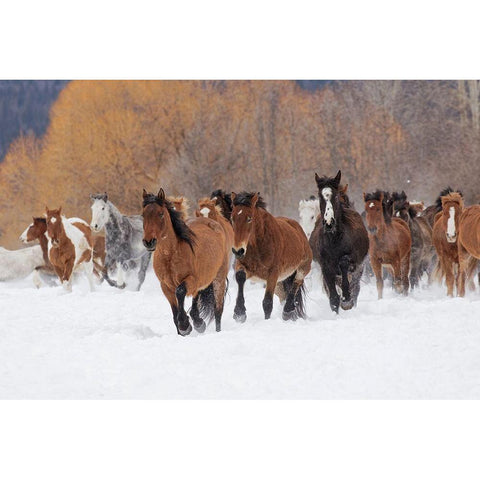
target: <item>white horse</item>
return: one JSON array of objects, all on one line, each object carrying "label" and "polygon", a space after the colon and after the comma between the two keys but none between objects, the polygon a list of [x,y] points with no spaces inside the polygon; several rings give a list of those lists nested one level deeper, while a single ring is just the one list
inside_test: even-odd
[{"label": "white horse", "polygon": [[4,248],[0,246],[0,281],[6,281],[24,278],[33,272],[35,272],[37,267],[45,266],[41,245],[36,245],[34,246],[12,251]]},{"label": "white horse", "polygon": [[[139,291],[145,279],[147,268],[152,254],[143,246],[143,217],[139,215],[124,216],[108,198],[107,194],[90,195],[92,202],[91,208],[92,212],[91,228],[95,233],[105,228],[105,250],[106,250],[104,279],[112,286],[123,289],[126,285],[124,274],[130,270],[137,271],[138,283],[136,287]],[[115,271],[117,275],[116,281],[110,278]]]},{"label": "white horse", "polygon": [[299,204],[299,208],[300,224],[309,239],[314,228],[317,217],[320,213],[320,209],[319,200],[313,196],[306,200],[300,200]]}]

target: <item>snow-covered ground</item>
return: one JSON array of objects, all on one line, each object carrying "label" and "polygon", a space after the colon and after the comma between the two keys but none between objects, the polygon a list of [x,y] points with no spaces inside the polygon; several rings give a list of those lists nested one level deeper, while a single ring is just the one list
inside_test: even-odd
[{"label": "snow-covered ground", "polygon": [[246,283],[247,323],[238,325],[232,318],[236,292],[235,280],[231,279],[220,333],[216,333],[213,322],[202,336],[194,332],[187,338],[177,336],[169,306],[152,271],[149,271],[141,292],[115,290],[104,283],[91,294],[85,279],[79,278],[73,287],[73,293],[65,294],[61,287],[34,288],[31,277],[22,280],[0,283],[0,399],[101,399],[105,398],[166,399],[480,399],[480,293],[470,291],[465,299],[446,297],[444,288],[424,286],[406,298],[399,297],[387,288],[383,300],[378,301],[374,283],[363,284],[357,308],[335,316],[330,310],[326,295],[321,291],[316,278],[308,278],[307,320],[284,322],[281,318],[281,308],[276,298],[272,318],[264,321],[262,306],[263,285]]}]

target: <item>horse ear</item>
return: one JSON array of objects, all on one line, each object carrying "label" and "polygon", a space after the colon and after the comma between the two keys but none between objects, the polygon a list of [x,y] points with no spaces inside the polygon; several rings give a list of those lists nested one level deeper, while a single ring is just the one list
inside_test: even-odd
[{"label": "horse ear", "polygon": [[61,215],[62,207],[61,205],[58,210],[58,214]]},{"label": "horse ear", "polygon": [[164,188],[160,188],[159,192],[158,192],[157,196],[161,201],[165,200],[165,193],[163,189]]},{"label": "horse ear", "polygon": [[334,185],[335,185],[337,189],[339,185],[340,184],[341,176],[341,170],[339,170],[334,180]]},{"label": "horse ear", "polygon": [[148,195],[148,194],[145,188],[143,188],[143,199],[145,199]]},{"label": "horse ear", "polygon": [[258,192],[254,194],[251,201],[251,207],[253,208],[255,207],[257,203],[259,198],[260,192]]},{"label": "horse ear", "polygon": [[236,194],[235,192],[231,192],[231,200],[233,204],[235,197],[236,199]]},{"label": "horse ear", "polygon": [[108,197],[107,192],[104,192],[104,201],[107,202],[108,201]]},{"label": "horse ear", "polygon": [[315,180],[318,186],[318,183],[320,179],[320,178],[316,172],[315,175]]},{"label": "horse ear", "polygon": [[380,195],[380,202],[383,202],[385,195],[384,197],[384,192],[381,192]]},{"label": "horse ear", "polygon": [[348,189],[349,184],[346,184],[343,189],[343,193],[346,194]]}]

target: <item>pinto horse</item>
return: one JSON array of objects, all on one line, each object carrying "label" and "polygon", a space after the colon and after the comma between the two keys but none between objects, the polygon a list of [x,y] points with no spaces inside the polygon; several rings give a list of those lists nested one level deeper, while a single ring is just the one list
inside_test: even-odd
[{"label": "pinto horse", "polygon": [[[38,271],[55,274],[53,267],[49,259],[48,254],[47,222],[45,217],[33,217],[33,223],[29,225],[21,235],[20,239],[22,242],[27,244],[38,240],[41,247],[45,265],[36,268],[36,271]],[[98,235],[93,237],[93,254],[94,274],[98,277],[99,281],[103,281],[102,271],[103,273],[105,258],[105,237]],[[72,219],[65,219],[71,223],[75,223],[79,219],[74,218]]]},{"label": "pinto horse", "polygon": [[472,270],[472,262],[476,260],[475,265],[476,266],[480,257],[480,205],[472,205],[464,209],[459,218],[457,239],[458,247],[459,271],[459,277],[457,294],[462,297],[465,295],[465,282]]},{"label": "pinto horse", "polygon": [[143,190],[143,213],[144,245],[153,255],[153,268],[160,282],[162,290],[170,304],[178,334],[184,336],[189,334],[192,328],[184,308],[185,296],[193,297],[190,313],[195,329],[201,333],[206,329],[205,319],[210,320],[214,315],[217,332],[221,330],[221,319],[226,291],[229,263],[226,236],[222,227],[215,221],[204,217],[192,219],[187,225],[165,196],[165,191],[161,188],[157,196]]},{"label": "pinto horse", "polygon": [[236,258],[235,269],[235,276],[238,286],[238,293],[234,313],[234,319],[239,322],[243,322],[247,319],[244,297],[244,285],[247,278],[258,279],[267,283],[263,304],[265,319],[269,319],[273,308],[273,293],[277,294],[281,302],[285,301],[282,315],[284,320],[294,320],[299,316],[305,319],[304,298],[304,278],[311,271],[312,253],[305,234],[297,221],[284,217],[275,217],[266,210],[266,204],[258,193],[242,192],[238,194],[232,192],[231,196],[233,204],[232,215],[232,222],[234,234],[234,246],[232,250]]},{"label": "pinto horse", "polygon": [[[314,259],[319,262],[332,311],[338,314],[340,307],[346,311],[354,307],[357,303],[360,287],[360,281],[363,271],[364,261],[368,252],[369,241],[367,232],[360,216],[357,212],[349,207],[350,203],[346,191],[346,187],[340,187],[341,171],[337,172],[336,178],[320,177],[315,173],[315,178],[319,192],[320,212],[315,228],[310,238],[310,243],[313,253]],[[341,288],[342,296],[337,292],[337,285]]]},{"label": "pinto horse", "polygon": [[393,192],[392,199],[394,203],[394,215],[405,221],[408,225],[411,233],[412,245],[411,244],[410,286],[412,290],[417,287],[424,272],[427,272],[430,278],[436,258],[435,251],[432,241],[432,229],[427,220],[423,217],[418,217],[416,209],[410,206],[410,202],[407,199],[406,193],[403,190],[401,193]]},{"label": "pinto horse", "polygon": [[88,279],[91,291],[93,291],[93,283],[92,279],[93,271],[93,258],[92,260],[93,246],[92,237],[90,228],[87,223],[80,219],[71,219],[71,224],[61,213],[61,207],[56,210],[51,210],[46,207],[46,219],[48,243],[48,249],[49,259],[56,273],[66,290],[71,291],[72,272],[82,267]]},{"label": "pinto horse", "polygon": [[384,192],[378,190],[373,193],[364,193],[367,229],[370,242],[369,253],[372,268],[376,277],[377,289],[379,300],[383,295],[383,281],[382,266],[384,265],[391,269],[393,274],[393,286],[397,292],[408,296],[409,284],[409,273],[411,249],[411,234],[407,223],[400,218],[391,216],[391,209],[394,203],[389,200],[386,204]]}]

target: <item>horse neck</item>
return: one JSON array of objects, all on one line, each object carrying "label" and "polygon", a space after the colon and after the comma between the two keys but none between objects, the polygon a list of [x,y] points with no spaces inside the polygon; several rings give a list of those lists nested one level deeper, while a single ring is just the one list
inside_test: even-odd
[{"label": "horse neck", "polygon": [[111,238],[117,235],[117,233],[120,229],[122,222],[124,216],[121,213],[109,200],[107,204],[109,207],[109,215],[107,220],[105,224],[105,228],[106,236]]},{"label": "horse neck", "polygon": [[[165,223],[165,228],[163,232],[157,231],[158,235],[158,239],[157,244],[160,250],[166,251],[171,254],[173,252],[180,252],[178,247],[184,241],[177,237],[169,214],[167,213],[168,219]],[[182,251],[181,256],[185,253]],[[190,248],[187,249],[190,250]]]},{"label": "horse neck", "polygon": [[268,235],[265,234],[267,229],[271,232],[271,228],[267,228],[274,222],[274,217],[270,213],[265,210],[261,208],[256,208],[256,216],[254,224],[254,229],[255,239],[254,243],[258,244],[269,243],[271,242],[267,239]]}]

